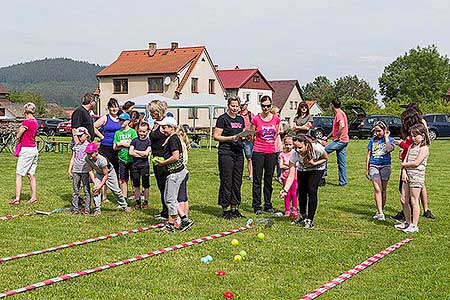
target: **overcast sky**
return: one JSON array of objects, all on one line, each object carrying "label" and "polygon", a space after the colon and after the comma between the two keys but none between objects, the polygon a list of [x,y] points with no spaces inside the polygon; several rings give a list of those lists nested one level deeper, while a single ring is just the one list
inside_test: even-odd
[{"label": "overcast sky", "polygon": [[444,0],[400,0],[378,0],[374,1],[338,0],[324,1],[320,0],[266,1],[261,0],[151,1],[94,1],[37,1],[15,0],[2,2],[0,9],[0,67],[47,57],[66,57],[104,65],[112,63],[123,49],[146,49],[149,42],[156,42],[159,47],[169,47],[171,41],[178,41],[181,46],[205,45],[215,64],[222,68],[232,68],[238,64],[241,68],[258,67],[267,79],[299,79],[301,86],[320,75],[325,75],[332,80],[352,73],[368,81],[374,88],[378,88],[378,78],[386,65],[411,48],[436,44],[441,54],[450,54],[450,3]]}]

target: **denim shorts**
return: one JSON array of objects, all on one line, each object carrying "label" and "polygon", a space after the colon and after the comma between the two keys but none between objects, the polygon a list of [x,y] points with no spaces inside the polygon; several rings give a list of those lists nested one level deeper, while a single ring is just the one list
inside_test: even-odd
[{"label": "denim shorts", "polygon": [[244,152],[246,159],[250,159],[252,158],[253,150],[253,143],[251,141],[247,140],[243,140],[242,142],[244,147]]},{"label": "denim shorts", "polygon": [[379,178],[383,181],[388,181],[390,177],[391,173],[391,165],[381,166],[374,165],[370,165],[369,168],[369,175],[372,180]]}]

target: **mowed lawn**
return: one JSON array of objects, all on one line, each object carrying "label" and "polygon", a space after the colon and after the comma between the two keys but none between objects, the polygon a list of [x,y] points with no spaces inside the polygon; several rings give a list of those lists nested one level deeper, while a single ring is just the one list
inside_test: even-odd
[{"label": "mowed lawn", "polygon": [[[309,230],[293,225],[285,218],[276,218],[272,228],[260,227],[130,264],[22,293],[10,298],[19,299],[222,299],[225,291],[233,291],[238,299],[297,299],[391,245],[406,238],[405,234],[394,229],[392,219],[377,223],[371,218],[375,211],[372,184],[363,176],[367,141],[351,141],[347,152],[349,184],[346,188],[336,186],[337,176],[335,153],[330,158],[328,184],[319,190],[319,205],[315,222],[316,230]],[[426,177],[431,211],[437,216],[436,220],[420,219],[420,233],[416,234],[413,241],[351,279],[323,295],[318,299],[448,299],[450,291],[450,224],[449,220],[450,140],[433,141]],[[220,218],[221,210],[216,204],[219,182],[216,150],[196,149],[190,152],[189,168],[190,172],[189,187],[191,214],[196,223],[190,231],[168,235],[154,230],[115,238],[95,243],[0,264],[0,291],[14,289],[61,275],[87,269],[114,262],[193,239],[242,226],[246,220],[226,221]],[[49,216],[33,216],[1,221],[0,257],[38,250],[65,243],[159,223],[152,217],[160,208],[159,196],[152,176],[151,197],[151,209],[136,211],[126,214],[116,209],[113,203],[106,204],[100,217],[71,216],[68,212]],[[1,216],[29,212],[37,209],[45,211],[68,206],[71,196],[71,185],[66,175],[70,157],[68,153],[41,153],[37,173],[39,202],[34,205],[22,204],[14,208],[7,203],[14,194],[16,160],[11,154],[1,153],[0,208]],[[393,173],[389,187],[386,212],[388,216],[395,214],[400,208],[398,186],[399,169],[398,148],[393,155]],[[242,190],[243,202],[241,208],[247,217],[256,219],[251,208],[251,182],[245,179]],[[282,211],[284,202],[276,196],[282,186],[274,182],[274,207]],[[247,250],[248,259],[239,263],[233,261],[233,255],[241,250]],[[200,262],[200,257],[211,254],[213,262],[207,265]],[[214,272],[222,269],[228,274],[222,278],[215,277]],[[264,232],[266,237],[262,242],[256,239],[257,232]],[[234,248],[229,242],[235,237],[241,244]],[[28,199],[29,193],[26,179],[23,198]]]}]

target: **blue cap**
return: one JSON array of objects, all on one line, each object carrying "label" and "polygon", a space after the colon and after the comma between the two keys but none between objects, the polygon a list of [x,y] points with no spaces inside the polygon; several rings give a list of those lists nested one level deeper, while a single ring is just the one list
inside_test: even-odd
[{"label": "blue cap", "polygon": [[120,120],[130,120],[130,115],[127,113],[121,113],[118,118]]},{"label": "blue cap", "polygon": [[174,117],[173,113],[171,112],[167,112],[166,115],[168,117]]}]

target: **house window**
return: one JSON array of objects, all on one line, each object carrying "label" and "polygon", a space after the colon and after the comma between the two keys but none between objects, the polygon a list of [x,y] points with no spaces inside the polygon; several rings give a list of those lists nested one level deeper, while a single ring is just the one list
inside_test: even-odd
[{"label": "house window", "polygon": [[298,103],[299,102],[295,101],[295,109],[298,109]]},{"label": "house window", "polygon": [[162,93],[163,91],[163,77],[156,77],[154,78],[148,78],[148,86],[149,86],[148,90],[151,94],[153,92],[156,93]]},{"label": "house window", "polygon": [[0,116],[5,116],[6,114],[5,108],[0,107]]},{"label": "house window", "polygon": [[213,79],[209,79],[209,94],[215,94],[215,80]]},{"label": "house window", "polygon": [[124,94],[128,93],[128,79],[114,79],[113,81],[114,89],[114,93],[124,93]]},{"label": "house window", "polygon": [[198,78],[191,78],[191,92],[194,93],[198,93]]},{"label": "house window", "polygon": [[248,93],[246,93],[244,94],[244,98],[246,101],[250,101],[250,95],[252,94]]},{"label": "house window", "polygon": [[293,110],[293,101],[290,101],[290,109]]},{"label": "house window", "polygon": [[260,82],[260,77],[256,75],[254,77],[253,75],[253,80],[252,78],[253,82],[258,83],[256,82]]},{"label": "house window", "polygon": [[258,102],[259,104],[263,95],[262,93],[258,93]]},{"label": "house window", "polygon": [[188,118],[191,119],[198,119],[198,112],[196,108],[189,108],[188,111]]}]

